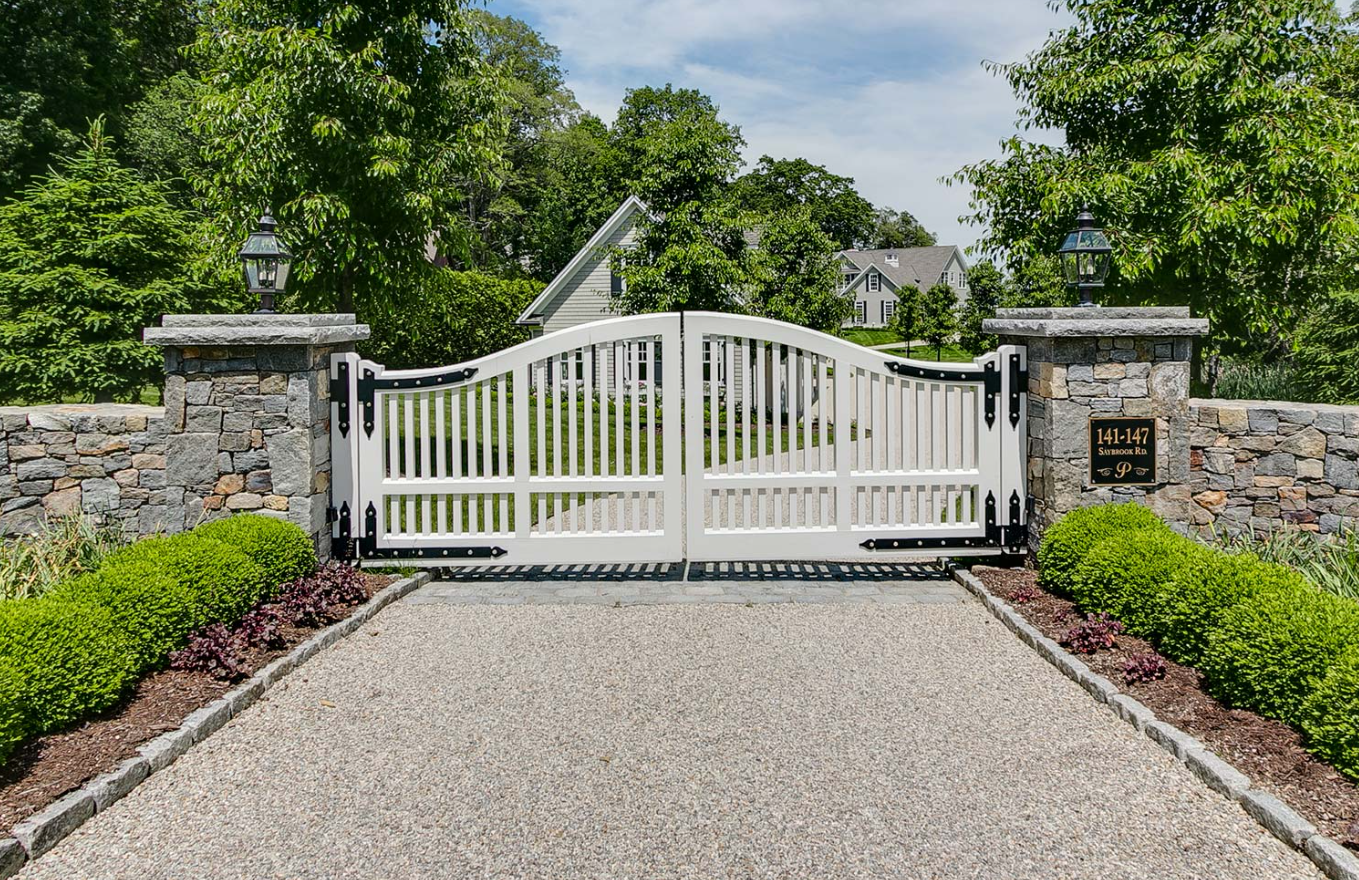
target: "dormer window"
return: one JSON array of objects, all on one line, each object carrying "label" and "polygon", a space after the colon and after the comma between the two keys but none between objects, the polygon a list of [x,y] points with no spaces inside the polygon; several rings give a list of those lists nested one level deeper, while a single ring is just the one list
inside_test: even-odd
[{"label": "dormer window", "polygon": [[873,272],[867,276],[867,290],[870,292],[879,292],[881,280],[879,273]]},{"label": "dormer window", "polygon": [[889,253],[885,255],[885,262],[889,265],[895,267],[899,267],[899,256],[895,253]]}]

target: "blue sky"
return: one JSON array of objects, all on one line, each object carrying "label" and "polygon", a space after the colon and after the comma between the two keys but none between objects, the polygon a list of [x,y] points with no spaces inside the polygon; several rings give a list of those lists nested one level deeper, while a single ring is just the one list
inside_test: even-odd
[{"label": "blue sky", "polygon": [[582,106],[611,122],[626,88],[669,83],[703,90],[719,104],[724,118],[739,125],[748,143],[746,158],[800,156],[855,179],[860,192],[873,203],[911,211],[945,242],[969,246],[979,233],[957,219],[967,208],[968,192],[941,184],[938,179],[973,161],[998,155],[997,142],[1013,132],[1016,103],[1005,83],[982,68],[982,60],[1015,61],[1042,44],[1049,31],[1065,22],[1041,0],[910,0],[892,3],[846,0],[490,0],[490,11],[523,19],[561,49],[568,82]]}]

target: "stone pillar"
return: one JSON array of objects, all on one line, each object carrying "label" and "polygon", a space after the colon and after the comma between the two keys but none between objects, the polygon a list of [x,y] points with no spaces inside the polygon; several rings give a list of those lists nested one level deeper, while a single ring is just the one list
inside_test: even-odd
[{"label": "stone pillar", "polygon": [[144,340],[165,348],[165,482],[170,495],[166,526],[169,531],[189,529],[201,522],[247,511],[291,520],[313,536],[322,559],[331,553],[327,517],[331,473],[329,371],[331,353],[350,351],[355,343],[369,337],[369,327],[356,323],[353,314],[330,315],[172,315],[164,318],[162,327],[146,329]]},{"label": "stone pillar", "polygon": [[[1026,346],[1029,381],[1028,414],[1029,544],[1035,550],[1043,530],[1068,510],[1118,500],[1145,502],[1177,530],[1188,533],[1191,524],[1189,383],[1192,338],[1208,332],[1208,320],[1190,318],[1188,308],[1100,308],[1006,309],[984,323],[985,332],[998,334],[1001,342]],[[1157,484],[1153,486],[1091,486],[1088,420],[1092,417],[1155,417],[1157,429]]]}]

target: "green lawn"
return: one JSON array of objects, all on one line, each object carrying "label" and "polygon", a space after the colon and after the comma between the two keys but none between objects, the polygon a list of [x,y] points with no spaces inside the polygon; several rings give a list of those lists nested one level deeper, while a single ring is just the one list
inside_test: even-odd
[{"label": "green lawn", "polygon": [[905,348],[887,350],[886,353],[918,360],[948,362],[970,362],[974,360],[974,356],[953,344],[946,344],[938,354],[933,346],[925,345],[912,345],[909,355]]},{"label": "green lawn", "polygon": [[890,330],[883,328],[851,328],[843,331],[843,338],[858,345],[871,346],[899,342],[900,338]]}]

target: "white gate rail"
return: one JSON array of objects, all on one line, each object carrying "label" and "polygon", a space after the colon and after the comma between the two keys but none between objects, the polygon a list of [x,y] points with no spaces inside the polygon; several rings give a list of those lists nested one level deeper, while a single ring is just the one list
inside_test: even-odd
[{"label": "white gate rail", "polygon": [[1008,346],[968,364],[909,361],[782,322],[728,314],[690,312],[613,318],[554,333],[474,361],[437,369],[391,370],[351,353],[332,357],[332,412],[337,549],[364,558],[434,565],[614,563],[702,560],[866,559],[878,554],[998,553],[1022,545],[1025,518],[1025,364],[1023,348]]}]

